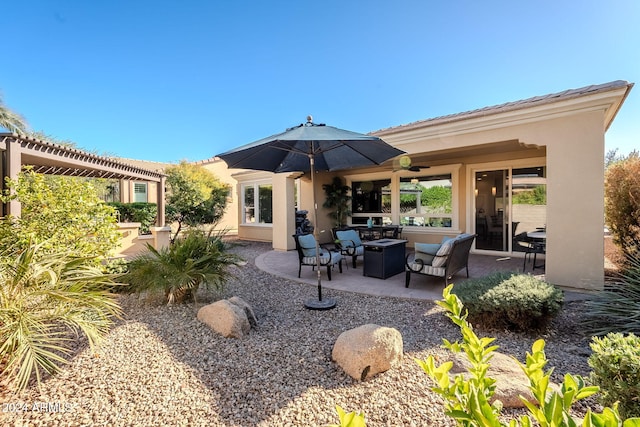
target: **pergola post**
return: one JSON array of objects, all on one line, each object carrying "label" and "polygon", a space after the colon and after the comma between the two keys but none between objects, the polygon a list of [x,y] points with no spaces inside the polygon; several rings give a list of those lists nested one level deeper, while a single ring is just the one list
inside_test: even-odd
[{"label": "pergola post", "polygon": [[[6,146],[6,167],[5,176],[16,181],[21,170],[21,145],[18,139],[9,138],[5,140]],[[21,215],[21,205],[19,201],[14,199],[7,203],[7,210],[6,214],[18,217]],[[15,193],[12,189],[11,194]]]},{"label": "pergola post", "polygon": [[157,185],[157,218],[156,225],[159,227],[164,227],[165,223],[165,193],[166,177],[161,175],[160,181]]}]

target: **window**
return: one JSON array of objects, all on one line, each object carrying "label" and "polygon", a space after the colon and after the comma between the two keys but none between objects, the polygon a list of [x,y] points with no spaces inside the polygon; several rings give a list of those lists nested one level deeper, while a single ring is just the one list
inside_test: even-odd
[{"label": "window", "polygon": [[453,212],[452,205],[452,177],[450,173],[440,175],[429,175],[417,177],[400,177],[399,193],[400,203],[400,225],[405,226],[436,227],[443,227],[448,228],[452,227]]},{"label": "window", "polygon": [[134,202],[146,202],[148,201],[147,194],[147,184],[145,183],[134,183]]},{"label": "window", "polygon": [[243,224],[272,224],[273,220],[272,212],[272,184],[260,183],[254,183],[252,184],[243,184],[242,188],[243,198]]},{"label": "window", "polygon": [[381,179],[383,180],[363,181],[358,181],[352,182],[352,224],[366,224],[368,218],[372,218],[374,224],[378,225],[391,223],[391,206],[390,189],[391,179]]}]

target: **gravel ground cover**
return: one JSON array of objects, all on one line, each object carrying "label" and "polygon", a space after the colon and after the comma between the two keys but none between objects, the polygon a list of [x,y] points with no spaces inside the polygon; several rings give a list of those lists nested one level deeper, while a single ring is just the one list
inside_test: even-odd
[{"label": "gravel ground cover", "polygon": [[[339,303],[335,309],[323,312],[309,311],[303,307],[303,301],[316,295],[315,287],[275,277],[258,270],[253,263],[256,256],[270,249],[270,243],[239,242],[234,248],[248,263],[232,269],[234,275],[221,293],[200,291],[197,304],[165,306],[154,296],[123,296],[121,301],[125,314],[95,353],[80,339],[73,359],[58,374],[45,380],[41,388],[33,387],[15,396],[1,389],[1,425],[18,426],[321,426],[337,422],[336,404],[348,411],[365,411],[368,426],[454,426],[443,413],[442,400],[429,390],[430,380],[412,359],[445,354],[440,347],[443,338],[456,341],[460,334],[433,302],[377,297],[327,290]],[[368,323],[397,328],[403,336],[405,357],[401,366],[364,382],[352,380],[330,358],[332,347],[341,332]],[[534,340],[541,337],[547,340],[546,352],[557,381],[565,372],[588,375],[589,338],[582,337],[579,327],[582,310],[582,302],[569,302],[548,332],[541,336],[494,331],[486,335],[496,336],[500,351],[516,356],[521,362]],[[203,305],[233,295],[239,296],[252,306],[258,318],[258,327],[243,339],[224,339],[196,319],[197,309]]]}]

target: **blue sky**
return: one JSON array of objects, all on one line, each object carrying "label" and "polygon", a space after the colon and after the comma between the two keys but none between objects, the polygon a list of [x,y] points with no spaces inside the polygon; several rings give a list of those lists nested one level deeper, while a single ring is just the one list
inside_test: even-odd
[{"label": "blue sky", "polygon": [[[321,2],[220,0],[130,0],[126,1],[26,0],[3,2],[3,64],[0,68],[0,89],[5,105],[24,116],[34,130],[75,143],[80,147],[103,154],[157,161],[201,160],[302,123],[310,113],[317,122],[364,133],[387,127],[614,80],[640,83],[640,1],[571,1],[367,1],[329,0]],[[635,86],[606,136],[607,148],[626,153],[640,146],[640,85]]]}]

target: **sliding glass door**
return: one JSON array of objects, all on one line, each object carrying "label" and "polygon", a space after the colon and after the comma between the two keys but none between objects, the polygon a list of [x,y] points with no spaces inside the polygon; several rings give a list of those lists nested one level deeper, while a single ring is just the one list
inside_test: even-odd
[{"label": "sliding glass door", "polygon": [[508,209],[509,203],[509,192],[508,187],[509,173],[508,169],[477,171],[475,175],[475,204],[476,210],[475,231],[477,235],[476,242],[476,249],[499,251],[509,251],[508,243],[510,238]]},{"label": "sliding glass door", "polygon": [[526,246],[519,243],[526,239],[526,233],[546,226],[546,169],[543,165],[534,167],[476,170],[474,177],[474,184],[475,232],[477,236],[475,245],[476,249],[500,252],[523,251]]}]

